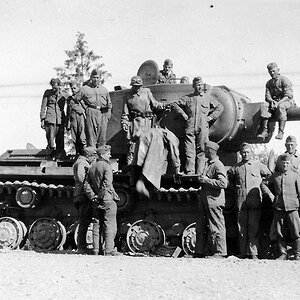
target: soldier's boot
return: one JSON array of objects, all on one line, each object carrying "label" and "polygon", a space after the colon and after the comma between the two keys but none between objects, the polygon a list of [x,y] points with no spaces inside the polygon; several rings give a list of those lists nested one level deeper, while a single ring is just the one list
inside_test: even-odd
[{"label": "soldier's boot", "polygon": [[296,260],[300,260],[300,238],[299,238],[295,240],[293,249],[294,251],[294,259]]},{"label": "soldier's boot", "polygon": [[268,137],[268,119],[264,118],[265,119],[262,119],[260,128],[262,128],[262,129],[261,133],[256,136],[259,138],[260,138],[264,139]]},{"label": "soldier's boot", "polygon": [[275,137],[275,139],[277,139],[282,140],[284,135],[284,130],[286,122],[285,120],[280,120],[279,123],[279,128],[278,133]]},{"label": "soldier's boot", "polygon": [[276,259],[279,260],[286,260],[287,258],[287,253],[286,242],[282,240],[279,240],[278,243],[280,254],[280,256]]}]

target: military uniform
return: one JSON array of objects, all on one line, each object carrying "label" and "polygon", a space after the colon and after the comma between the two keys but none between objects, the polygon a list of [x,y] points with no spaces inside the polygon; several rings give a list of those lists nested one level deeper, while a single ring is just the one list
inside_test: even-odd
[{"label": "military uniform", "polygon": [[75,183],[75,187],[73,197],[73,201],[75,206],[78,210],[79,219],[78,240],[77,242],[79,250],[85,251],[87,247],[86,240],[86,236],[89,225],[92,219],[92,207],[91,202],[87,196],[84,191],[84,183],[86,179],[88,170],[90,168],[90,164],[86,156],[79,156],[73,166],[74,179]]},{"label": "military uniform", "polygon": [[265,177],[270,175],[269,169],[263,164],[257,161],[250,160],[248,161],[239,163],[230,169],[228,173],[229,182],[233,184],[233,187],[236,193],[237,209],[237,220],[239,229],[240,243],[240,250],[243,257],[247,255],[257,256],[258,252],[259,239],[258,235],[261,215],[262,195],[260,188],[262,181],[262,176]]},{"label": "military uniform", "polygon": [[68,102],[67,119],[68,119],[70,124],[69,124],[71,132],[71,136],[73,141],[75,145],[76,153],[78,154],[82,153],[83,148],[86,146],[85,123],[85,110],[80,101],[81,95],[79,91],[74,95],[73,95],[68,98]]},{"label": "military uniform", "polygon": [[106,143],[106,139],[107,123],[111,116],[112,103],[107,89],[101,85],[97,87],[93,87],[90,83],[82,87],[81,94],[81,98],[84,102],[86,106],[86,133],[87,145],[93,147],[98,147],[103,145]]},{"label": "military uniform", "polygon": [[206,183],[202,184],[202,188],[200,193],[199,206],[199,212],[196,221],[196,240],[195,251],[196,255],[202,256],[206,255],[208,243],[211,242],[212,252],[213,254],[223,256],[227,255],[225,220],[223,214],[223,208],[225,205],[225,189],[228,183],[227,178],[227,173],[225,168],[221,161],[220,161],[218,157],[208,161],[205,167],[203,174],[208,177]]},{"label": "military uniform", "polygon": [[46,134],[47,142],[47,149],[56,149],[57,153],[60,153],[64,151],[64,128],[65,118],[64,107],[69,94],[59,91],[55,92],[53,89],[49,89],[44,92],[40,112],[40,118],[41,122],[44,122]]},{"label": "military uniform", "polygon": [[105,243],[104,254],[109,254],[113,252],[115,248],[114,240],[116,236],[117,230],[116,213],[117,215],[117,205],[115,200],[118,200],[118,197],[114,189],[113,184],[113,173],[112,168],[109,162],[101,158],[97,162],[93,164],[89,171],[88,178],[88,182],[89,184],[85,186],[85,190],[88,196],[91,200],[97,196],[99,204],[98,209],[103,212],[104,242]]},{"label": "military uniform", "polygon": [[300,224],[299,211],[300,183],[300,179],[298,173],[289,170],[286,172],[276,172],[270,177],[268,186],[275,197],[273,202],[274,212],[274,220],[276,233],[280,251],[282,259],[286,259],[287,254],[286,243],[286,235],[284,229],[285,225],[288,228],[290,237],[294,243],[293,248],[297,259],[300,259]]},{"label": "military uniform", "polygon": [[199,94],[193,93],[185,96],[173,103],[173,109],[183,117],[186,122],[185,127],[185,153],[186,157],[185,170],[186,174],[202,173],[204,161],[204,143],[208,140],[209,132],[209,122],[218,118],[223,113],[223,105],[211,96],[209,92],[203,92]]},{"label": "military uniform", "polygon": [[176,83],[176,76],[173,72],[172,70],[169,74],[164,72],[162,69],[161,71],[159,71],[157,82],[159,84],[165,83],[169,84],[173,84]]},{"label": "military uniform", "polygon": [[[295,103],[293,97],[293,93],[292,84],[290,80],[285,76],[279,75],[276,80],[270,79],[266,84],[265,99],[266,103],[262,103],[261,110],[261,118],[270,118],[274,112],[276,119],[281,120],[287,121],[287,109],[294,107]],[[284,102],[279,104],[277,108],[273,111],[271,108],[270,101],[274,100],[278,102],[284,97],[288,97],[288,100]]]}]

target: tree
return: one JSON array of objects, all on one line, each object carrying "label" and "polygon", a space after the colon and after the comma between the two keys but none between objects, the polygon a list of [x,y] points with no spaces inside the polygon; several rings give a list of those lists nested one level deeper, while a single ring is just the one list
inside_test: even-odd
[{"label": "tree", "polygon": [[96,55],[93,51],[88,49],[88,44],[85,38],[85,34],[77,31],[77,38],[76,43],[73,50],[65,50],[65,52],[68,57],[64,63],[64,67],[55,67],[54,69],[56,72],[58,77],[62,82],[62,84],[66,86],[71,80],[78,80],[81,84],[86,81],[90,78],[91,69],[95,69],[99,70],[101,78],[101,83],[104,83],[107,78],[111,77],[111,73],[104,70],[103,69],[105,65],[98,62],[103,56]]}]

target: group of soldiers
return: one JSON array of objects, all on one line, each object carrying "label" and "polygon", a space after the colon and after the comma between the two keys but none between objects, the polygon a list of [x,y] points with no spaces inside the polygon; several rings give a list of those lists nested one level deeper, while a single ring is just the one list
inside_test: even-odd
[{"label": "group of soldiers", "polygon": [[[189,175],[198,174],[201,186],[198,215],[196,225],[196,236],[195,257],[204,257],[208,254],[214,257],[224,258],[227,254],[225,221],[223,214],[225,202],[225,187],[233,188],[236,197],[237,221],[239,230],[241,258],[257,259],[259,243],[259,228],[261,212],[262,193],[268,194],[274,205],[274,221],[271,229],[281,252],[280,259],[287,259],[285,225],[288,224],[289,235],[294,242],[294,259],[300,259],[300,240],[299,231],[300,221],[298,211],[299,205],[298,170],[300,162],[296,152],[296,141],[294,137],[288,137],[286,141],[287,152],[279,157],[275,171],[272,175],[269,169],[261,163],[252,160],[252,146],[245,143],[240,148],[241,162],[227,171],[217,154],[220,145],[209,140],[209,127],[223,112],[223,105],[211,96],[199,75],[192,80],[193,92],[173,102],[169,108],[182,117],[185,122],[184,146],[185,156],[184,174]],[[41,127],[46,130],[47,148],[56,150],[58,156],[63,153],[64,115],[64,104],[68,103],[67,115],[69,120],[67,127],[71,132],[76,148],[76,153],[80,155],[73,166],[75,183],[74,203],[79,212],[78,253],[89,253],[86,242],[86,233],[93,217],[97,225],[94,234],[94,254],[120,255],[113,244],[117,232],[116,217],[118,196],[112,186],[113,175],[110,163],[111,147],[106,144],[106,133],[108,120],[111,116],[112,106],[108,91],[100,82],[100,75],[97,70],[93,70],[89,81],[81,89],[78,82],[72,81],[70,85],[73,95],[69,96],[59,88],[60,84],[59,79],[51,79],[50,84],[53,88],[44,92],[41,109]],[[126,133],[128,144],[127,164],[132,165],[137,140],[141,134],[153,127],[153,116],[156,111],[162,111],[167,108],[154,98],[149,88],[144,88],[142,77],[133,75],[130,82],[131,88],[124,96],[124,106],[120,122],[122,130]],[[286,110],[295,105],[290,81],[279,73],[279,68],[275,62],[266,66],[272,78],[266,85],[266,102],[261,107],[261,138],[268,137],[268,119],[275,114],[279,122],[279,131],[276,139],[282,139],[285,122],[287,117]],[[175,83],[176,77],[172,70],[173,64],[170,59],[166,59],[162,69],[158,75],[157,83]],[[99,248],[99,230],[103,232],[105,249]],[[180,83],[187,83],[189,78],[182,78]],[[266,178],[267,182],[263,184],[262,178]]]}]

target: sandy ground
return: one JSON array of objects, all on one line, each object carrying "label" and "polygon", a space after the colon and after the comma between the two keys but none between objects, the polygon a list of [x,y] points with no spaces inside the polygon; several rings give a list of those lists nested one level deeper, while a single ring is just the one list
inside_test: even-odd
[{"label": "sandy ground", "polygon": [[92,256],[72,254],[53,254],[37,253],[33,251],[16,250],[0,253],[1,270],[0,275],[0,299],[139,299],[284,299],[300,299],[300,262],[294,261],[254,260],[240,260],[234,257],[223,259],[168,258],[162,257],[132,257],[128,256],[114,257]]}]

